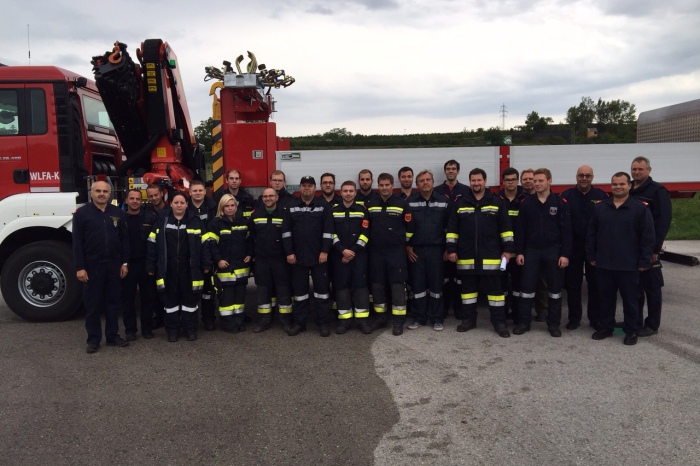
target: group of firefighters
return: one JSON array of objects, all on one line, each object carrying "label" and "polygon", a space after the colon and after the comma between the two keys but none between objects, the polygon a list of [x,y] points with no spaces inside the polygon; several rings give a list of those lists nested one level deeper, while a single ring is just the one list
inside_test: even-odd
[{"label": "group of firefighters", "polygon": [[[253,268],[257,293],[257,316],[253,330],[256,334],[270,328],[275,307],[283,330],[292,337],[306,330],[313,288],[315,319],[320,335],[328,338],[334,318],[337,335],[356,327],[367,334],[391,324],[393,335],[402,335],[408,317],[408,330],[428,325],[441,332],[450,305],[459,324],[456,331],[465,332],[476,327],[478,294],[485,294],[494,331],[501,337],[510,337],[507,320],[513,320],[512,333],[520,335],[531,329],[533,301],[539,293],[546,293],[546,312],[538,311],[535,320],[545,321],[551,337],[561,337],[562,289],[567,290],[569,331],[580,327],[582,316],[582,287],[584,272],[588,288],[587,316],[597,341],[613,335],[618,290],[623,300],[625,344],[634,345],[638,337],[656,334],[660,325],[662,274],[658,256],[671,221],[671,206],[668,191],[650,178],[650,160],[640,156],[632,161],[631,175],[619,171],[611,179],[611,196],[593,186],[593,168],[583,164],[576,173],[576,186],[558,195],[551,191],[552,176],[548,169],[505,169],[501,175],[503,188],[498,194],[487,188],[487,172],[476,167],[469,174],[469,185],[459,183],[460,163],[451,159],[444,164],[445,182],[436,186],[433,173],[404,167],[399,172],[397,190],[392,173],[379,173],[375,192],[371,170],[361,170],[356,181],[344,181],[337,192],[333,173],[320,175],[320,194],[314,176],[302,177],[298,197],[286,192],[284,172],[273,171],[269,186],[256,201],[243,187],[240,172],[229,170],[224,187],[209,198],[204,183],[192,181],[189,198],[177,192],[165,204],[160,186],[147,187],[148,207],[144,209],[140,190],[128,191],[124,211],[109,204],[109,184],[101,180],[91,185],[92,202],[77,210],[74,223],[74,255],[78,278],[83,281],[89,354],[98,350],[102,336],[98,312],[105,308],[107,345],[124,346],[137,337],[136,292],[139,288],[141,336],[152,339],[154,329],[164,325],[170,342],[182,335],[196,341],[199,308],[205,330],[221,329],[233,333],[246,330],[245,289]],[[126,339],[119,337],[117,314],[122,307]],[[646,296],[649,317],[642,318]]]}]

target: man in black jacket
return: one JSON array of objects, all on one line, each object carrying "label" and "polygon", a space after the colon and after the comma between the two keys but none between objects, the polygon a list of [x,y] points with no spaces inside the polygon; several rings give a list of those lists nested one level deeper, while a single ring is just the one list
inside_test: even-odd
[{"label": "man in black jacket", "polygon": [[[655,242],[652,260],[652,267],[640,274],[640,285],[642,290],[640,298],[639,313],[640,325],[643,325],[638,335],[644,337],[654,335],[659,330],[662,305],[662,288],[664,284],[662,272],[662,267],[659,257],[664,241],[669,230],[672,218],[672,207],[669,193],[665,187],[655,181],[650,177],[651,167],[649,160],[645,157],[636,157],[632,163],[631,170],[634,183],[629,195],[635,197],[644,202],[651,211],[654,224],[655,236]],[[645,295],[647,303],[648,315],[645,321],[643,314]]]},{"label": "man in black jacket", "polygon": [[83,296],[86,313],[85,324],[88,335],[87,342],[87,353],[95,353],[99,349],[102,337],[100,310],[104,308],[105,318],[105,336],[107,346],[125,347],[129,343],[119,336],[118,314],[120,303],[121,279],[127,275],[130,254],[127,228],[123,211],[109,202],[111,191],[110,185],[104,181],[97,181],[92,184],[91,191],[92,202],[83,206],[76,211],[73,221],[73,256],[77,279],[83,283]]},{"label": "man in black jacket", "polygon": [[551,192],[552,175],[549,169],[539,168],[534,171],[535,194],[525,199],[520,206],[515,235],[516,262],[522,266],[522,291],[519,307],[518,325],[514,327],[513,334],[520,335],[530,330],[532,302],[535,296],[537,281],[543,270],[546,277],[548,292],[548,313],[546,319],[549,332],[552,337],[561,337],[560,327],[562,303],[563,270],[568,266],[572,248],[571,222],[566,201]]},{"label": "man in black jacket", "polygon": [[615,327],[615,311],[618,289],[622,298],[624,318],[625,345],[635,345],[640,327],[639,318],[639,274],[651,268],[654,243],[654,226],[650,212],[642,203],[629,195],[631,186],[629,174],[619,172],[612,176],[612,198],[603,201],[595,207],[588,230],[586,245],[587,260],[595,267],[600,294],[600,307],[599,328],[591,337],[595,340],[602,340],[612,335]]},{"label": "man in black jacket", "polygon": [[582,316],[582,284],[585,270],[588,294],[587,315],[591,327],[597,328],[599,305],[598,298],[599,294],[595,274],[592,268],[585,258],[585,245],[587,228],[595,205],[608,197],[604,191],[592,185],[594,175],[591,166],[583,165],[577,169],[576,180],[576,186],[566,190],[560,196],[567,201],[572,223],[572,255],[565,273],[565,284],[567,292],[568,318],[567,329],[573,330],[579,327]]},{"label": "man in black jacket", "polygon": [[[206,188],[204,182],[199,180],[195,180],[190,183],[190,201],[187,209],[200,218],[204,226],[208,226],[209,222],[216,216],[217,205],[214,200],[206,195]],[[211,331],[215,330],[216,309],[215,308],[215,294],[211,272],[204,275],[204,285],[201,296],[201,315],[205,331]]]}]

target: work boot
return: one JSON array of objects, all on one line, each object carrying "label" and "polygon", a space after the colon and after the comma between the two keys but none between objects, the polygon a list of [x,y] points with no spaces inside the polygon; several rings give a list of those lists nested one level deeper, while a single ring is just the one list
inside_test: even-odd
[{"label": "work boot", "polygon": [[321,324],[319,327],[319,333],[321,337],[329,337],[330,335],[330,328],[329,324]]},{"label": "work boot", "polygon": [[500,337],[504,338],[508,338],[510,337],[510,333],[507,328],[507,325],[504,323],[499,323],[501,324],[496,324],[494,327],[495,331]]},{"label": "work boot", "polygon": [[385,314],[387,313],[380,313],[382,314],[377,314],[374,318],[371,325],[371,329],[374,330],[379,330],[385,328],[388,321],[388,315]]},{"label": "work boot", "polygon": [[463,321],[462,319],[462,324],[458,325],[457,330],[459,332],[466,332],[472,329],[476,328],[476,323],[474,320],[470,319],[464,319]]},{"label": "work boot", "polygon": [[336,329],[336,334],[344,334],[350,329],[352,321],[348,319],[349,320],[339,320]]},{"label": "work boot", "polygon": [[271,315],[269,314],[265,314],[261,316],[259,321],[252,331],[255,333],[260,333],[267,330],[271,328]]},{"label": "work boot", "polygon": [[285,333],[289,333],[289,332],[292,327],[292,321],[291,323],[292,318],[290,314],[280,314],[279,318],[282,329]]},{"label": "work boot", "polygon": [[392,334],[395,336],[399,336],[403,334],[403,324],[399,323],[393,323],[392,328]]},{"label": "work boot", "polygon": [[288,336],[295,336],[305,331],[306,331],[306,325],[304,324],[296,323],[291,326],[287,332]]},{"label": "work boot", "polygon": [[360,329],[363,334],[371,334],[373,330],[373,328],[369,323],[367,318],[362,318],[361,321],[360,325]]}]

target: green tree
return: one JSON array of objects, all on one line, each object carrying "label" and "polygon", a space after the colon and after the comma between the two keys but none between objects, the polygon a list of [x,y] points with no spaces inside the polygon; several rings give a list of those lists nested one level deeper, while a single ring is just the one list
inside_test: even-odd
[{"label": "green tree", "polygon": [[581,101],[578,106],[569,108],[567,112],[566,121],[568,125],[569,125],[573,135],[573,142],[575,143],[579,136],[585,138],[587,128],[592,124],[596,116],[596,107],[594,101],[589,97],[582,97]]},{"label": "green tree", "polygon": [[617,99],[618,100],[605,101],[599,98],[599,99],[596,105],[596,122],[602,125],[617,125],[632,124],[636,122],[636,106],[626,101]]},{"label": "green tree", "polygon": [[538,112],[534,111],[526,116],[524,127],[525,132],[531,136],[535,132],[540,132],[545,130],[548,124],[553,123],[553,119],[550,117],[540,117]]},{"label": "green tree", "polygon": [[483,132],[483,137],[485,144],[490,145],[503,145],[505,138],[505,133],[498,127],[492,127]]},{"label": "green tree", "polygon": [[200,123],[194,130],[195,137],[198,144],[203,144],[207,153],[211,153],[213,143],[212,130],[214,127],[214,122],[211,117],[206,120],[201,121]]}]

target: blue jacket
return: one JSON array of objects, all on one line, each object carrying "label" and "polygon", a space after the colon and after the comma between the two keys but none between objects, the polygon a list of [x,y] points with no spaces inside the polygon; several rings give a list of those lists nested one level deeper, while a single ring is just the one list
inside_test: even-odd
[{"label": "blue jacket", "polygon": [[125,214],[120,208],[107,203],[104,213],[91,202],[77,209],[73,219],[73,251],[74,265],[76,271],[85,269],[87,265],[92,266],[99,264],[117,264],[128,263],[130,256],[128,233]]},{"label": "blue jacket", "polygon": [[650,211],[638,200],[630,196],[623,204],[616,208],[612,199],[607,199],[596,205],[588,229],[586,244],[586,257],[589,262],[596,261],[596,266],[603,269],[623,271],[635,271],[641,268],[650,268],[655,240],[654,227]]},{"label": "blue jacket", "polygon": [[550,194],[544,203],[540,202],[536,193],[524,199],[520,206],[515,235],[515,250],[517,254],[524,254],[526,250],[531,248],[540,249],[546,249],[552,246],[559,246],[559,256],[570,258],[572,251],[572,240],[571,221],[566,201],[554,193]]}]

